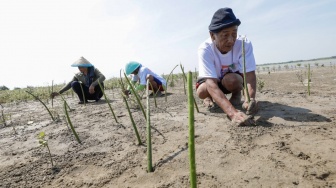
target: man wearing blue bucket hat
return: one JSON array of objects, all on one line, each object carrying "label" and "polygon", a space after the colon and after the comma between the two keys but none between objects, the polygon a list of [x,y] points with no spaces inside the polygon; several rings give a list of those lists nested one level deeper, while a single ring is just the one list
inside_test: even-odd
[{"label": "man wearing blue bucket hat", "polygon": [[[227,116],[232,122],[241,126],[256,124],[253,120],[253,116],[258,110],[257,100],[255,100],[256,92],[256,77],[255,73],[256,65],[251,42],[244,37],[237,35],[238,27],[241,23],[241,22],[234,14],[231,8],[221,8],[214,13],[209,28],[210,37],[198,47],[199,77],[196,84],[197,96],[203,100],[204,105],[210,109],[218,105],[227,115]],[[233,107],[241,104],[243,85],[243,66],[242,43],[244,40],[246,65],[246,80],[251,101],[248,103],[246,98],[242,106],[245,111],[246,109],[246,114]],[[230,100],[226,96],[226,94],[231,94]]]},{"label": "man wearing blue bucket hat", "polygon": [[[79,100],[80,100],[78,104],[83,104],[89,101],[86,100],[95,100],[97,103],[103,95],[103,94],[100,88],[98,81],[101,83],[102,87],[104,87],[103,81],[105,80],[105,76],[87,60],[83,57],[80,58],[71,65],[73,67],[78,67],[78,68],[80,72],[76,74],[75,75],[71,81],[66,85],[58,92],[53,92],[51,95],[52,98],[72,88],[74,92],[78,95]],[[82,88],[84,93],[84,99],[83,97]]]}]

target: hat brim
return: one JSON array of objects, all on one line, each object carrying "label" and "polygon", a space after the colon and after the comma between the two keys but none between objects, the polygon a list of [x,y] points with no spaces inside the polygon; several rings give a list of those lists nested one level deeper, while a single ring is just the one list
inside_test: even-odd
[{"label": "hat brim", "polygon": [[72,64],[71,67],[87,67],[85,68],[89,67],[92,67],[94,65],[90,64]]}]

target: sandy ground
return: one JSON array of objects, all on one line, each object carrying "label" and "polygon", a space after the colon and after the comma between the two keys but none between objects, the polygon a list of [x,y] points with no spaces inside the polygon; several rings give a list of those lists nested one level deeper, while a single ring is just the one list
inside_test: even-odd
[{"label": "sandy ground", "polygon": [[[37,101],[24,102],[4,105],[4,113],[12,115],[6,126],[0,125],[0,187],[135,187],[148,188],[189,187],[188,134],[188,121],[187,98],[183,91],[182,81],[170,89],[167,104],[164,97],[158,98],[158,107],[151,106],[153,160],[154,172],[147,174],[146,137],[146,123],[141,111],[135,108],[131,110],[144,145],[139,146],[125,105],[117,90],[108,90],[107,94],[120,123],[116,123],[105,100],[98,103],[90,103],[86,105],[77,105],[77,98],[66,98],[71,108],[76,109],[70,112],[71,119],[82,142],[80,145],[67,127],[60,98],[55,99],[53,111],[59,113],[60,121],[53,122],[44,107]],[[336,69],[328,67],[313,69],[311,95],[307,96],[307,90],[297,78],[294,71],[277,72],[258,74],[258,78],[262,78],[266,84],[263,90],[256,95],[261,109],[255,117],[258,126],[248,127],[234,127],[221,111],[210,112],[201,105],[201,101],[197,100],[201,113],[195,113],[196,157],[198,187],[336,187]],[[38,146],[37,137],[40,131],[45,131],[55,165],[52,169],[47,149]],[[14,134],[13,125],[18,134]]]}]

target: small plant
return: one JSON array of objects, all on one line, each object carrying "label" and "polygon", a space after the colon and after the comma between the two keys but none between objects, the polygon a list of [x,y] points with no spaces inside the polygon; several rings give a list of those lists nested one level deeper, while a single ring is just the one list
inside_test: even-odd
[{"label": "small plant", "polygon": [[47,147],[51,163],[52,167],[54,166],[50,150],[48,145],[48,141],[46,140],[45,139],[45,134],[44,132],[40,132],[38,136],[38,141],[40,146],[43,147]]},{"label": "small plant", "polygon": [[196,170],[195,148],[195,144],[194,137],[195,139],[194,120],[194,99],[192,85],[192,74],[190,71],[188,74],[188,106],[189,116],[188,120],[189,126],[189,140],[188,144],[189,152],[190,174],[190,187],[195,188],[196,188],[197,183]]},{"label": "small plant", "polygon": [[138,145],[141,145],[142,143],[142,142],[139,135],[137,128],[135,123],[131,112],[126,98],[124,94],[122,94],[123,99],[126,105],[130,118],[132,124],[136,135],[138,141]]},{"label": "small plant", "polygon": [[67,106],[68,106],[66,101],[64,99],[64,105],[63,105],[66,118],[67,118],[67,121],[75,137],[79,144],[80,143],[81,145],[81,140],[80,140],[78,135],[75,130],[73,125],[72,124],[70,117],[67,110]]},{"label": "small plant", "polygon": [[308,94],[310,97],[310,85],[311,77],[310,64],[308,64],[308,82],[307,80],[308,84]]},{"label": "small plant", "polygon": [[4,127],[5,125],[6,127],[6,121],[5,116],[3,110],[4,109],[2,105],[0,103],[1,109],[1,114]]},{"label": "small plant", "polygon": [[147,79],[147,87],[146,91],[147,99],[146,119],[147,131],[147,168],[148,172],[153,172],[152,161],[152,150],[151,135],[151,131],[150,114],[150,108],[149,95],[149,91],[148,87],[150,82]]},{"label": "small plant", "polygon": [[104,89],[101,84],[99,80],[98,79],[98,83],[101,90],[104,96],[105,100],[106,100],[112,114],[116,122],[117,124],[118,122],[118,121],[113,110],[109,100],[106,95],[104,91]]},{"label": "small plant", "polygon": [[140,100],[140,98],[137,92],[136,92],[134,87],[130,80],[128,78],[125,72],[124,71],[124,76],[132,91],[132,92],[136,98],[137,101],[139,105],[141,110],[142,110],[144,116],[146,119],[146,114],[144,110],[143,106]]},{"label": "small plant", "polygon": [[303,78],[303,74],[301,70],[299,71],[298,71],[295,73],[297,78],[302,85],[304,86],[303,80],[304,82]]},{"label": "small plant", "polygon": [[180,66],[183,76],[182,74],[183,79],[184,93],[186,96],[186,88],[185,84],[187,81],[187,79],[184,72],[184,68],[180,62]]},{"label": "small plant", "polygon": [[260,93],[264,87],[265,83],[264,80],[260,79],[262,78],[257,78],[257,88]]},{"label": "small plant", "polygon": [[41,102],[43,101],[38,98],[40,97],[35,96],[35,95],[28,91],[26,91],[27,93],[31,95],[43,105],[46,109],[54,122],[55,120],[55,119],[52,114],[48,107],[46,106],[44,102]]},{"label": "small plant", "polygon": [[[172,70],[168,76],[167,81],[167,86],[169,85],[169,79],[175,69],[178,65],[176,65]],[[167,93],[168,87],[167,87],[165,89],[166,96],[165,94],[165,102],[167,102]]]}]

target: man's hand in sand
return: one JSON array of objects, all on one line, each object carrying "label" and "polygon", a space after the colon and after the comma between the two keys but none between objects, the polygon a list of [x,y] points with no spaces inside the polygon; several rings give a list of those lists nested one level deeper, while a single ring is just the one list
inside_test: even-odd
[{"label": "man's hand in sand", "polygon": [[256,124],[254,120],[253,121],[253,116],[244,114],[243,112],[239,111],[238,112],[234,114],[232,118],[229,118],[233,123],[239,126],[251,126]]},{"label": "man's hand in sand", "polygon": [[53,98],[61,94],[57,92],[52,92],[50,95],[51,98]]}]

